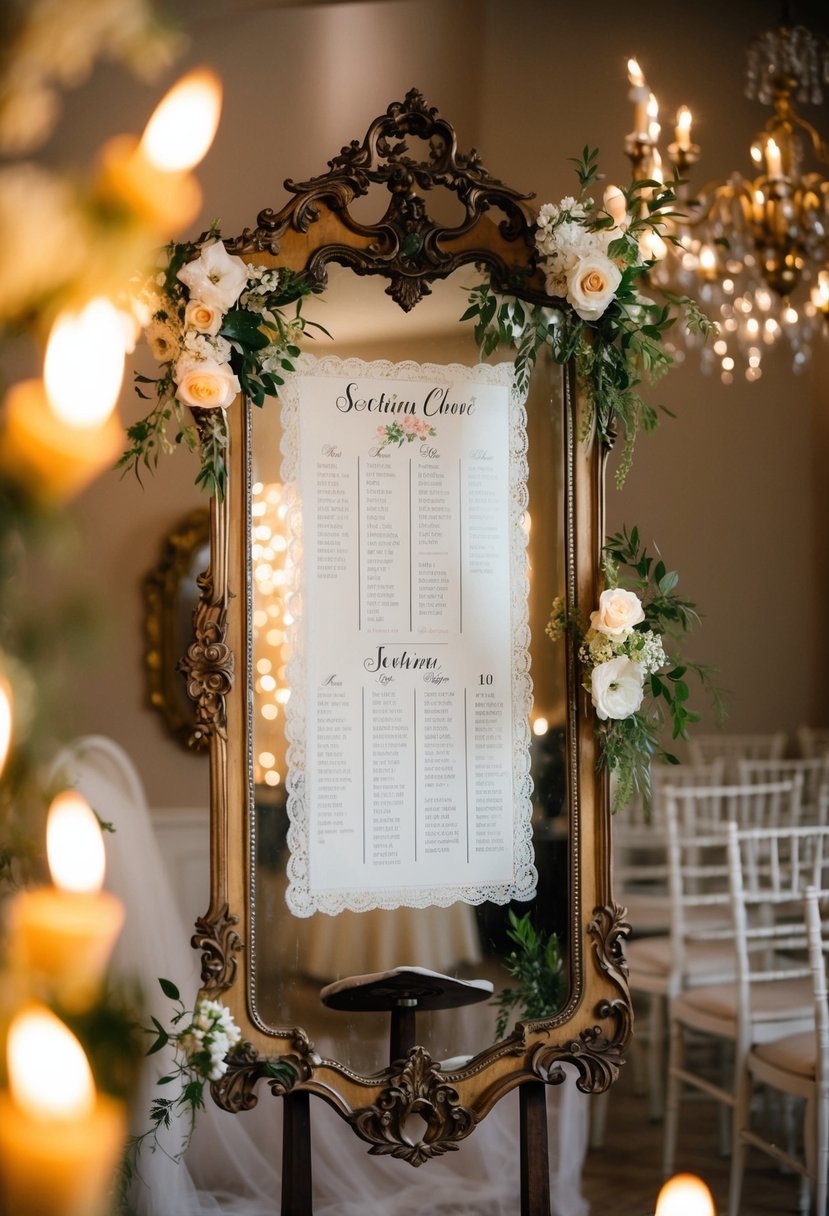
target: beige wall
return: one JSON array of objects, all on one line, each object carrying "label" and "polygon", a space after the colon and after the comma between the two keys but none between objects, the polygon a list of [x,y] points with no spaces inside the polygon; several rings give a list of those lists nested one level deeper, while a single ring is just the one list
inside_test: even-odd
[{"label": "beige wall", "polygon": [[[743,49],[747,37],[776,21],[777,3],[665,4],[649,16],[604,3],[579,6],[542,0],[418,0],[240,11],[241,5],[192,2],[179,7],[199,20],[185,61],[213,63],[225,82],[225,110],[219,137],[200,174],[208,202],[194,231],[216,216],[227,234],[253,223],[258,209],[284,202],[283,177],[312,177],[350,138],[361,138],[369,121],[414,84],[456,125],[462,149],[477,145],[490,172],[518,188],[535,190],[541,201],[571,191],[574,181],[566,161],[587,142],[600,146],[608,175],[622,179],[628,170],[621,148],[631,118],[623,62],[636,52],[669,113],[686,101],[698,115],[707,177],[747,166],[747,143],[764,115],[741,97]],[[679,415],[642,443],[624,494],[611,493],[610,526],[635,522],[682,574],[682,586],[707,614],[695,655],[720,664],[723,683],[733,690],[732,729],[794,728],[802,721],[821,722],[827,667],[824,624],[827,493],[823,467],[829,428],[825,356],[821,372],[794,381],[783,359],[773,359],[759,385],[724,388],[687,365],[664,382],[657,395]],[[192,462],[181,453],[141,488],[112,474],[101,479],[72,508],[83,530],[78,564],[91,591],[107,609],[106,655],[100,667],[77,672],[76,729],[109,733],[127,746],[141,766],[153,806],[197,805],[206,798],[206,764],[168,741],[156,716],[142,707],[140,578],[156,561],[164,532],[198,500]],[[52,153],[64,161],[85,160],[115,130],[139,130],[158,92],[106,68],[71,98]],[[828,19],[816,0],[798,11],[814,28]],[[137,417],[139,403],[125,391],[124,418]],[[826,104],[818,121],[827,133]]]}]

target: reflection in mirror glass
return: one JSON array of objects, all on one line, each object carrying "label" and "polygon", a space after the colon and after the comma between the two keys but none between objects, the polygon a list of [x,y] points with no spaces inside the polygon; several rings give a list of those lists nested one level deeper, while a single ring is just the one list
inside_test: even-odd
[{"label": "reflection in mirror glass", "polygon": [[[388,1064],[388,1014],[339,1012],[322,1006],[319,991],[334,980],[413,964],[463,979],[490,979],[496,992],[514,984],[501,963],[510,950],[508,905],[456,903],[447,908],[404,908],[295,917],[286,906],[287,839],[285,710],[290,693],[287,670],[291,616],[286,596],[288,539],[281,465],[279,410],[251,410],[250,486],[251,692],[251,779],[254,790],[255,847],[252,920],[254,945],[252,994],[258,1019],[271,1029],[304,1026],[323,1055],[336,1057],[360,1072],[374,1072]],[[528,399],[529,509],[524,520],[528,537],[530,650],[534,700],[530,724],[533,787],[533,843],[539,884],[534,900],[511,905],[517,915],[529,914],[536,929],[558,934],[567,955],[568,816],[566,803],[564,646],[552,643],[544,632],[553,598],[563,591],[563,496],[560,369],[539,361]],[[466,305],[464,290],[477,280],[471,267],[442,284],[407,317],[382,291],[382,286],[334,266],[323,299],[309,301],[306,312],[334,335],[309,345],[312,355],[472,365],[479,361],[470,324],[457,323]],[[436,1060],[475,1055],[494,1042],[498,1011],[491,1001],[418,1016],[418,1038]]]}]

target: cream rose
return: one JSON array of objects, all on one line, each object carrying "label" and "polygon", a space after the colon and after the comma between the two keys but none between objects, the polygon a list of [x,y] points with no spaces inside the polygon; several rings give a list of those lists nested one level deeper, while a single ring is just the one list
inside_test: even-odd
[{"label": "cream rose", "polygon": [[214,305],[195,299],[186,304],[184,324],[185,328],[195,330],[200,333],[212,336],[217,336],[225,314]]},{"label": "cream rose", "polygon": [[609,258],[597,251],[580,258],[566,274],[567,288],[566,296],[578,315],[584,320],[589,321],[597,320],[604,312],[612,300],[622,277],[619,269]]},{"label": "cream rose", "polygon": [[239,381],[228,364],[209,359],[181,364],[176,367],[177,398],[187,406],[209,409],[229,406],[240,391]]},{"label": "cream rose", "polygon": [[643,698],[643,672],[641,666],[624,656],[618,656],[594,668],[591,674],[591,686],[592,702],[600,720],[621,720],[629,717],[639,709]]},{"label": "cream rose", "polygon": [[619,588],[611,588],[601,592],[598,609],[590,614],[591,627],[596,631],[610,637],[623,637],[636,625],[644,621],[645,615],[639,597],[633,592]]}]

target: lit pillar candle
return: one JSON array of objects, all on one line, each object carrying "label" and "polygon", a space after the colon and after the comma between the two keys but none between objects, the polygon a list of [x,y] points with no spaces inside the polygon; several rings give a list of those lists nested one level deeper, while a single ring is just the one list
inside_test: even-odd
[{"label": "lit pillar candle", "polygon": [[7,397],[5,425],[0,441],[0,463],[6,472],[37,496],[62,501],[72,497],[106,467],[110,466],[123,446],[123,434],[119,422],[111,416],[117,401],[123,376],[126,342],[124,318],[106,297],[96,297],[78,311],[66,310],[57,317],[48,341],[44,365],[44,382],[32,380],[16,384]]},{"label": "lit pillar candle", "polygon": [[189,172],[204,156],[212,143],[218,124],[221,106],[221,86],[217,77],[204,68],[185,75],[166,95],[153,113],[140,140],[128,135],[117,136],[105,145],[101,154],[98,193],[105,200],[134,213],[146,224],[164,234],[184,226],[195,218],[201,205],[201,194],[198,184]]},{"label": "lit pillar candle", "polygon": [[656,96],[651,92],[648,99],[647,108],[648,126],[647,124],[648,139],[652,144],[656,144],[659,138],[661,131],[661,126],[658,120],[659,114],[659,105]]},{"label": "lit pillar candle", "polygon": [[654,1216],[717,1216],[710,1190],[700,1178],[689,1174],[679,1174],[670,1179],[660,1191]]},{"label": "lit pillar candle", "polygon": [[635,58],[628,59],[628,76],[630,87],[627,98],[634,103],[634,127],[633,134],[634,138],[643,139],[647,137],[649,121],[648,110],[648,104],[650,97],[650,91],[645,81],[643,73],[638,62]]},{"label": "lit pillar candle", "polygon": [[35,989],[60,1001],[67,1009],[82,1010],[94,1002],[123,920],[123,906],[115,896],[102,890],[105,866],[103,839],[97,819],[81,795],[71,790],[57,796],[50,808],[47,829],[47,851],[54,887],[22,891],[10,904],[9,946],[12,963]]},{"label": "lit pillar candle", "polygon": [[30,1006],[18,1014],[10,1026],[7,1047],[9,1092],[0,1094],[0,1209],[14,1216],[98,1216],[108,1210],[107,1199],[126,1134],[126,1121],[122,1104],[96,1092],[88,1061],[78,1040],[46,1007]]}]

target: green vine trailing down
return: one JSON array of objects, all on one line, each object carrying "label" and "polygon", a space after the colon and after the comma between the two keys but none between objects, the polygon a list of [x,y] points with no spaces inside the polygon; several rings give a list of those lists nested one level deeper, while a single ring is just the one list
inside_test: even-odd
[{"label": "green vine trailing down", "polygon": [[[183,446],[199,454],[200,466],[195,484],[221,499],[225,493],[227,436],[225,410],[240,392],[259,407],[284,384],[284,373],[293,371],[301,336],[324,327],[301,316],[302,299],[311,292],[307,281],[289,270],[250,265],[227,253],[215,226],[197,242],[172,243],[166,247],[160,267],[139,288],[132,302],[160,371],[156,378],[135,374],[137,395],[155,401],[148,414],[127,429],[129,444],[117,466],[141,476],[142,469],[155,469],[160,456]],[[188,407],[196,410],[197,424],[188,415]],[[141,386],[154,386],[149,393]],[[291,316],[285,310],[294,305]]]},{"label": "green vine trailing down", "polygon": [[547,346],[557,364],[575,360],[577,377],[586,392],[589,412],[583,423],[583,438],[596,426],[600,438],[609,445],[620,428],[625,440],[615,479],[620,489],[631,466],[637,432],[656,428],[660,410],[643,401],[638,386],[658,380],[674,361],[661,342],[681,311],[689,331],[709,336],[717,329],[688,296],[665,295],[666,304],[658,304],[638,290],[657,259],[642,252],[655,247],[654,234],[674,244],[676,240],[665,226],[676,215],[674,186],[649,179],[635,180],[627,190],[607,186],[600,207],[588,193],[599,180],[598,150],[585,147],[581,158],[573,158],[580,185],[580,196],[541,206],[534,238],[551,306],[533,305],[499,294],[486,282],[469,289],[469,306],[460,320],[475,320],[474,334],[484,359],[502,345],[515,346],[516,385],[525,392],[540,350]]},{"label": "green vine trailing down", "polygon": [[495,1037],[501,1039],[506,1032],[511,1011],[517,1008],[524,1019],[538,1019],[549,1016],[557,1011],[565,994],[565,982],[558,936],[534,929],[528,912],[519,918],[511,908],[508,913],[507,936],[517,946],[501,961],[505,969],[516,981],[515,988],[506,988],[499,993],[494,1002],[499,1008]]},{"label": "green vine trailing down", "polygon": [[[120,1204],[122,1212],[127,1210],[127,1191],[140,1174],[138,1164],[141,1152],[146,1148],[151,1152],[161,1151],[175,1162],[180,1162],[192,1141],[199,1111],[203,1109],[205,1085],[220,1079],[227,1071],[229,1058],[244,1048],[240,1032],[227,1008],[219,1002],[202,997],[191,1011],[185,1007],[178,988],[171,980],[161,978],[159,984],[164,995],[175,1004],[168,1028],[151,1015],[152,1027],[141,1027],[153,1040],[146,1053],[148,1057],[171,1046],[173,1053],[173,1065],[170,1072],[157,1081],[158,1088],[174,1087],[175,1097],[159,1096],[152,1100],[149,1114],[150,1126],[146,1131],[129,1139],[122,1162],[120,1181]],[[295,1080],[294,1070],[285,1062],[269,1061],[266,1075],[290,1084]],[[161,1134],[172,1129],[174,1121],[184,1121],[178,1149],[171,1153],[162,1143]]]},{"label": "green vine trailing down", "polygon": [[653,759],[676,765],[679,759],[661,745],[661,735],[669,723],[673,739],[688,739],[688,726],[699,720],[701,714],[690,708],[689,672],[696,677],[711,697],[718,722],[725,716],[721,692],[712,684],[713,669],[683,658],[667,648],[700,623],[695,605],[675,592],[680,577],[642,547],[637,527],[609,536],[603,550],[603,570],[606,586],[586,630],[580,621],[568,618],[562,599],[555,600],[546,633],[555,641],[566,634],[578,648],[578,657],[584,672],[583,686],[589,693],[598,718],[599,764],[614,777],[613,812],[625,806],[636,792],[650,809],[650,772]]}]

